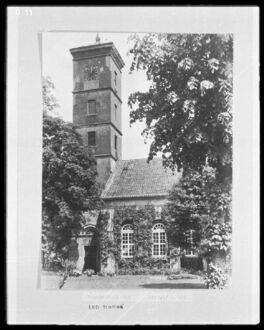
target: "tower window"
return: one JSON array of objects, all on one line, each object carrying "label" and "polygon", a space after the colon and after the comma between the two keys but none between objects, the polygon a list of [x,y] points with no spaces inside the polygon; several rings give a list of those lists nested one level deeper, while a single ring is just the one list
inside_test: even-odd
[{"label": "tower window", "polygon": [[88,116],[92,115],[96,115],[96,101],[94,100],[89,100],[87,104],[87,114]]},{"label": "tower window", "polygon": [[88,146],[96,146],[96,133],[95,131],[92,131],[88,132]]},{"label": "tower window", "polygon": [[117,105],[115,103],[114,115],[116,121],[117,119]]},{"label": "tower window", "polygon": [[115,134],[115,143],[114,141],[115,145],[115,150],[117,150],[117,136]]},{"label": "tower window", "polygon": [[117,72],[115,70],[114,75],[115,73],[114,80],[116,86],[117,84]]}]

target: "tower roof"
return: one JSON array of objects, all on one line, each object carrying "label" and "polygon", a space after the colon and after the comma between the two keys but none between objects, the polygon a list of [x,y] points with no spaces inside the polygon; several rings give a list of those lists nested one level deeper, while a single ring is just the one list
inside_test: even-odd
[{"label": "tower roof", "polygon": [[155,158],[148,163],[146,159],[121,160],[117,162],[114,171],[107,182],[101,197],[104,199],[119,199],[128,198],[151,197],[166,197],[174,184],[178,183],[182,174],[176,171],[173,174],[172,170],[163,167],[161,158]]},{"label": "tower roof", "polygon": [[99,43],[91,45],[78,47],[79,48],[74,48],[70,49],[70,51],[73,57],[73,60],[79,60],[96,57],[110,55],[114,59],[120,70],[124,67],[125,64],[114,44],[113,42],[109,42],[107,43]]}]

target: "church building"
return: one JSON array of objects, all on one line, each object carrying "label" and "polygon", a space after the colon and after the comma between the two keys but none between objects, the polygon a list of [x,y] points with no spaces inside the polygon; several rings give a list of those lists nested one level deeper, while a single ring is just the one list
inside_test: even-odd
[{"label": "church building", "polygon": [[125,273],[155,269],[171,269],[179,266],[176,259],[171,256],[170,244],[167,238],[166,225],[162,218],[162,210],[167,201],[168,194],[173,185],[179,181],[181,175],[163,167],[161,158],[155,158],[148,163],[146,159],[138,159],[122,160],[122,99],[121,94],[123,61],[118,51],[112,42],[102,44],[98,39],[96,44],[72,49],[70,51],[73,58],[73,123],[82,137],[86,150],[92,152],[96,158],[97,162],[98,182],[102,188],[102,198],[105,204],[105,212],[87,212],[84,216],[83,230],[75,236],[78,250],[77,266],[81,272],[90,268],[96,273],[102,272],[109,273]]}]

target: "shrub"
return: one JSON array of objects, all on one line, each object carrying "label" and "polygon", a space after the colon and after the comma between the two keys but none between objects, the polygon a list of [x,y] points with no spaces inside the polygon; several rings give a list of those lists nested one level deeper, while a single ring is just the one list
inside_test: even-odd
[{"label": "shrub", "polygon": [[44,270],[53,271],[59,271],[63,270],[63,259],[54,251],[52,249],[48,244],[42,244],[42,257],[43,255],[42,261],[42,265]]},{"label": "shrub", "polygon": [[95,274],[93,273],[95,273],[93,269],[87,269],[82,273],[90,277],[93,275]]},{"label": "shrub", "polygon": [[80,270],[76,269],[71,269],[70,273],[69,271],[69,276],[74,277],[78,277],[82,275],[82,272]]},{"label": "shrub", "polygon": [[130,269],[119,269],[118,272],[119,275],[127,275],[132,274],[132,270]]},{"label": "shrub", "polygon": [[76,269],[76,262],[66,259],[61,261],[61,265],[63,268],[63,270],[61,270],[61,280],[59,284],[59,288],[61,289],[65,283],[68,277],[71,276],[78,276],[82,274]]},{"label": "shrub", "polygon": [[63,268],[65,273],[68,275],[72,273],[76,268],[76,262],[72,261],[68,260],[70,259],[64,259],[66,260],[62,260],[61,264]]},{"label": "shrub", "polygon": [[155,267],[154,268],[150,270],[150,274],[153,275],[160,275],[162,272],[163,271]]},{"label": "shrub", "polygon": [[113,272],[108,272],[107,271],[106,276],[112,277],[115,276],[115,273]]},{"label": "shrub", "polygon": [[197,277],[197,275],[189,274],[184,274],[177,273],[173,274],[172,273],[169,277],[168,275],[168,280],[172,280],[187,279],[196,279]]},{"label": "shrub", "polygon": [[219,267],[218,266],[213,264],[214,263],[209,263],[208,270],[206,274],[204,279],[206,284],[207,288],[214,289],[222,289],[226,286],[228,278],[227,274]]}]

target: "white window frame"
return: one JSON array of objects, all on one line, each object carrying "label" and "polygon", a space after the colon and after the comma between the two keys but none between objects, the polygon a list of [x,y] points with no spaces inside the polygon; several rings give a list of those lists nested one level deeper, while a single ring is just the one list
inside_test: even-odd
[{"label": "white window frame", "polygon": [[133,258],[134,254],[134,232],[133,227],[131,224],[127,224],[123,226],[121,232],[121,252],[122,258]]},{"label": "white window frame", "polygon": [[152,256],[155,258],[166,258],[167,254],[167,237],[165,227],[162,223],[156,223],[152,228]]}]

